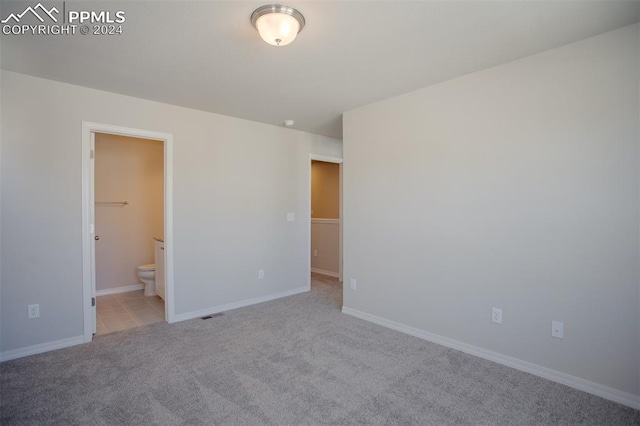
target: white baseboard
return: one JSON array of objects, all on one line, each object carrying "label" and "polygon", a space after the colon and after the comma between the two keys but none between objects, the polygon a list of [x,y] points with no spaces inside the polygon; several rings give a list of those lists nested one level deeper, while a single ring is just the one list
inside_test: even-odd
[{"label": "white baseboard", "polygon": [[23,348],[7,351],[0,353],[0,362],[7,361],[27,356],[46,352],[69,347],[85,343],[84,336],[77,336],[75,337],[69,338],[35,345]]},{"label": "white baseboard", "polygon": [[465,343],[380,317],[343,306],[341,312],[397,331],[454,349],[522,371],[607,399],[635,409],[640,410],[640,396],[625,392],[596,383],[555,370]]},{"label": "white baseboard", "polygon": [[261,303],[310,291],[310,285],[273,294],[244,300],[214,307],[207,308],[195,311],[174,315],[172,322],[178,322],[192,319],[214,314]]},{"label": "white baseboard", "polygon": [[339,274],[340,273],[331,271],[315,268],[311,268],[311,272],[332,277],[339,278]]},{"label": "white baseboard", "polygon": [[127,286],[122,286],[99,290],[96,291],[96,296],[101,296],[121,293],[135,291],[144,289],[144,284],[140,283],[141,284],[135,284]]},{"label": "white baseboard", "polygon": [[[306,286],[269,295],[244,300],[228,304],[196,311],[175,315],[173,322],[177,322],[231,310],[256,304],[310,291],[310,286]],[[14,359],[64,348],[86,343],[83,335],[74,337],[40,344],[3,352],[0,353],[0,362],[8,361]],[[132,291],[141,289],[144,286],[136,284],[131,286],[102,290],[111,292],[105,294],[112,294],[127,291]]]}]

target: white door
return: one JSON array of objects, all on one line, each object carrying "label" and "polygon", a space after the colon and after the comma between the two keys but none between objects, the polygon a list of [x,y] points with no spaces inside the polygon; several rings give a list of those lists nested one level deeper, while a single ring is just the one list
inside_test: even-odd
[{"label": "white door", "polygon": [[92,332],[94,335],[97,331],[96,289],[96,267],[95,244],[98,237],[95,231],[95,158],[95,133],[91,131],[90,148],[90,155],[89,178],[90,185],[89,194],[89,201],[90,239],[91,239],[90,246],[91,252],[90,256],[91,292],[91,300],[92,312],[91,316],[92,320]]}]

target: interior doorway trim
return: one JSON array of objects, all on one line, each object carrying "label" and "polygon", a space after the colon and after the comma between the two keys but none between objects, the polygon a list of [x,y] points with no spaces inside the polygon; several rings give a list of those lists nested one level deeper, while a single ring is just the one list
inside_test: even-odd
[{"label": "interior doorway trim", "polygon": [[175,316],[174,303],[174,287],[173,226],[173,135],[171,134],[84,121],[82,125],[82,248],[83,282],[82,292],[84,312],[83,320],[84,342],[90,342],[93,337],[93,329],[95,318],[95,308],[92,304],[92,297],[95,297],[95,264],[92,254],[94,233],[92,227],[94,223],[94,210],[93,206],[95,186],[91,152],[92,133],[100,133],[163,141],[164,149],[164,209],[165,275],[166,294],[165,307],[165,320],[170,323],[174,321]]},{"label": "interior doorway trim", "polygon": [[[310,251],[311,245],[311,206],[312,184],[312,168],[311,170],[312,161],[319,161],[339,164],[339,247],[339,280],[343,282],[343,159],[338,157],[334,157],[314,154],[310,154],[308,162],[308,175],[309,179],[308,184],[309,203],[307,215],[308,225],[308,239],[307,246]],[[309,278],[309,289],[311,285],[311,255],[308,256],[307,274]]]}]

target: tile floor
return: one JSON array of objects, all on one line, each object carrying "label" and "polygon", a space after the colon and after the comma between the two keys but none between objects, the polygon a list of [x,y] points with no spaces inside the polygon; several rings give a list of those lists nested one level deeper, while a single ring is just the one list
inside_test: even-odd
[{"label": "tile floor", "polygon": [[159,296],[153,296],[145,297],[142,290],[103,296],[98,296],[96,301],[97,315],[97,335],[102,335],[117,331],[123,330],[157,322],[164,321],[164,302]]}]

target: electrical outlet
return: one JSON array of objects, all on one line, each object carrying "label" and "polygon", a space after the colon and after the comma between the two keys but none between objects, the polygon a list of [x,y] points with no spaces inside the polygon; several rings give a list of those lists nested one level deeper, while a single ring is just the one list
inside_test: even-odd
[{"label": "electrical outlet", "polygon": [[555,338],[563,339],[564,337],[564,326],[563,322],[557,321],[552,321],[551,336]]},{"label": "electrical outlet", "polygon": [[317,249],[314,249],[313,254],[314,257],[317,257],[318,253]]},{"label": "electrical outlet", "polygon": [[34,304],[32,305],[28,305],[28,319],[38,318],[40,316],[39,313],[39,304]]},{"label": "electrical outlet", "polygon": [[356,279],[351,278],[350,283],[351,289],[355,290],[357,288],[357,284]]},{"label": "electrical outlet", "polygon": [[264,269],[263,271],[262,269],[258,271],[258,278],[260,279],[264,279]]},{"label": "electrical outlet", "polygon": [[492,308],[492,322],[499,324],[502,324],[502,310],[498,308]]},{"label": "electrical outlet", "polygon": [[295,214],[292,212],[288,212],[286,218],[287,216],[287,221],[294,221],[295,219]]}]

